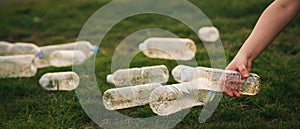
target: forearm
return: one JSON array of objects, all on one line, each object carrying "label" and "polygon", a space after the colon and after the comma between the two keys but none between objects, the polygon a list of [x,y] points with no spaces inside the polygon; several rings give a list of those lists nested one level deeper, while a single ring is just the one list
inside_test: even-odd
[{"label": "forearm", "polygon": [[238,54],[241,54],[247,57],[249,61],[252,61],[259,56],[262,51],[269,45],[282,30],[286,25],[292,21],[297,14],[298,13],[300,4],[300,0],[276,0],[264,11],[258,21],[250,35],[243,45]]}]

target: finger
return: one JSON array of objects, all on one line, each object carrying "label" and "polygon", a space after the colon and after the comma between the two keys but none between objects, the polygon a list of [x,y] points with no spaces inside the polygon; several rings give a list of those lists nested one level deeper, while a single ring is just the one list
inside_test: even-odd
[{"label": "finger", "polygon": [[222,75],[218,81],[217,91],[218,90],[219,91],[223,91],[221,92],[225,91],[226,86],[225,88],[226,84],[225,86],[225,77],[223,76]]},{"label": "finger", "polygon": [[248,78],[249,77],[249,73],[245,65],[239,65],[238,68],[238,70],[241,74],[243,78]]},{"label": "finger", "polygon": [[235,97],[239,98],[241,95],[241,94],[239,90],[235,90],[233,93]]},{"label": "finger", "polygon": [[224,89],[225,92],[228,96],[233,97],[233,94],[232,90],[228,84],[224,84],[226,85]]},{"label": "finger", "polygon": [[239,98],[240,97],[242,96],[242,91],[241,93],[242,89],[242,84],[240,84],[239,87],[236,92],[235,96]]},{"label": "finger", "polygon": [[223,73],[221,77],[222,87],[224,90],[224,91],[228,96],[233,97],[233,94],[231,90],[230,85],[228,85],[227,78],[227,77],[226,73]]},{"label": "finger", "polygon": [[231,91],[225,91],[225,92],[228,96],[233,97],[233,92]]}]

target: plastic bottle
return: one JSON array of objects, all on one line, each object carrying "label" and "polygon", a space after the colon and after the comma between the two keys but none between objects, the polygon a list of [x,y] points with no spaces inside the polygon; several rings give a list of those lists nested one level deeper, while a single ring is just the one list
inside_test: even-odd
[{"label": "plastic bottle", "polygon": [[76,50],[57,50],[52,52],[49,57],[50,63],[52,66],[59,67],[72,66],[72,64],[76,65],[80,64],[85,61],[87,57],[86,56],[82,51]]},{"label": "plastic bottle", "polygon": [[0,56],[0,78],[6,78],[25,77],[31,77],[35,75],[37,71],[37,68],[35,63],[36,61],[36,57],[33,55],[10,55],[8,56]]},{"label": "plastic bottle", "polygon": [[32,43],[28,43],[16,42],[18,43],[14,43],[12,47],[10,49],[8,55],[20,55],[31,54],[37,56],[35,57],[43,58],[44,54],[39,47]]},{"label": "plastic bottle", "polygon": [[121,109],[138,106],[144,105],[149,103],[150,102],[149,99],[150,94],[154,89],[163,86],[159,83],[154,83],[150,84],[147,84],[134,86],[117,88],[109,89],[103,93],[103,103],[106,109],[111,110]]},{"label": "plastic bottle", "polygon": [[190,108],[195,106],[204,105],[211,98],[209,98],[207,90],[212,90],[217,91],[220,89],[214,89],[214,87],[211,87],[211,81],[208,80],[204,78],[200,78],[189,82],[185,82],[177,84],[168,85],[154,89],[151,93],[149,97],[150,103],[150,107],[154,113],[155,113],[161,116],[164,116],[172,114],[184,109]]},{"label": "plastic bottle", "polygon": [[1,41],[0,44],[0,55],[4,56],[13,55],[32,55],[30,54],[37,56],[35,57],[43,58],[44,54],[43,53],[39,47],[32,43],[21,43],[23,42],[12,43]]},{"label": "plastic bottle", "polygon": [[193,58],[194,58],[196,51],[196,46],[194,42],[190,39],[184,38],[168,38],[152,37],[154,38],[149,38],[139,45],[139,50],[143,52],[147,57],[152,58],[156,58],[172,60],[190,60]]},{"label": "plastic bottle", "polygon": [[[213,96],[209,95],[211,93],[207,91],[222,92],[224,88],[221,88],[214,84],[214,82],[205,78],[199,78],[188,82],[184,82],[177,84],[169,85],[161,87],[159,87],[152,91],[152,92],[149,97],[150,103],[150,107],[154,113],[163,116],[169,115],[185,109],[206,104],[209,101],[211,101]],[[243,94],[253,94],[253,91],[249,91],[244,89],[242,90]]]},{"label": "plastic bottle", "polygon": [[210,26],[212,27],[201,27],[198,31],[198,36],[202,41],[209,42],[214,42],[218,40],[220,36],[218,29],[216,27]]},{"label": "plastic bottle", "polygon": [[67,43],[63,44],[55,45],[44,46],[40,47],[44,54],[44,58],[40,60],[39,60],[37,64],[38,68],[42,68],[51,66],[49,57],[52,52],[58,50],[80,50],[84,53],[87,58],[91,57],[92,55],[98,52],[98,46],[93,46],[90,42],[86,41],[76,41],[78,42],[71,43]]},{"label": "plastic bottle", "polygon": [[39,83],[44,89],[49,90],[57,90],[64,91],[62,90],[69,91],[76,89],[79,84],[80,79],[79,79],[78,75],[74,72],[56,72],[52,73],[47,73],[42,76],[39,81]]},{"label": "plastic bottle", "polygon": [[255,95],[259,92],[260,84],[261,83],[260,78],[257,74],[253,73],[250,73],[250,76],[246,79],[242,79],[242,77],[240,73],[236,71],[217,69],[217,68],[197,67],[193,67],[182,65],[177,65],[172,71],[172,75],[175,80],[179,82],[185,82],[190,81],[194,79],[201,78],[206,78],[210,81],[212,81],[213,85],[218,85],[221,81],[223,85],[232,83],[236,85],[237,84],[243,85],[242,86],[242,94],[247,95]]},{"label": "plastic bottle", "polygon": [[165,83],[167,82],[169,77],[169,73],[168,68],[164,65],[158,65],[156,66],[152,66],[137,68],[124,69],[120,69],[116,71],[112,74],[107,75],[107,82],[113,83],[114,85],[118,87],[123,86],[138,85],[152,83]]},{"label": "plastic bottle", "polygon": [[4,56],[8,54],[10,50],[10,49],[12,46],[12,44],[8,42],[2,41],[0,41],[0,56]]}]

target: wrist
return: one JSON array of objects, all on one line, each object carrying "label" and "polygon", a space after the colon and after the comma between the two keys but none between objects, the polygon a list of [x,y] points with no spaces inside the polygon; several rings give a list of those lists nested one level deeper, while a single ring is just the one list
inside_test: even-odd
[{"label": "wrist", "polygon": [[254,61],[256,57],[254,53],[253,55],[253,52],[249,52],[245,50],[240,49],[242,50],[238,52],[236,56],[237,57],[241,59],[244,59],[248,61],[246,62],[253,62]]}]

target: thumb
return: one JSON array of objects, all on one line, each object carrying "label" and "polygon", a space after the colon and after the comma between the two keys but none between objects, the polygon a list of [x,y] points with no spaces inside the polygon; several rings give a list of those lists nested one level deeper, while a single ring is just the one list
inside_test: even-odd
[{"label": "thumb", "polygon": [[248,78],[249,76],[249,72],[245,65],[239,65],[238,68],[238,70],[241,74],[243,78]]}]

